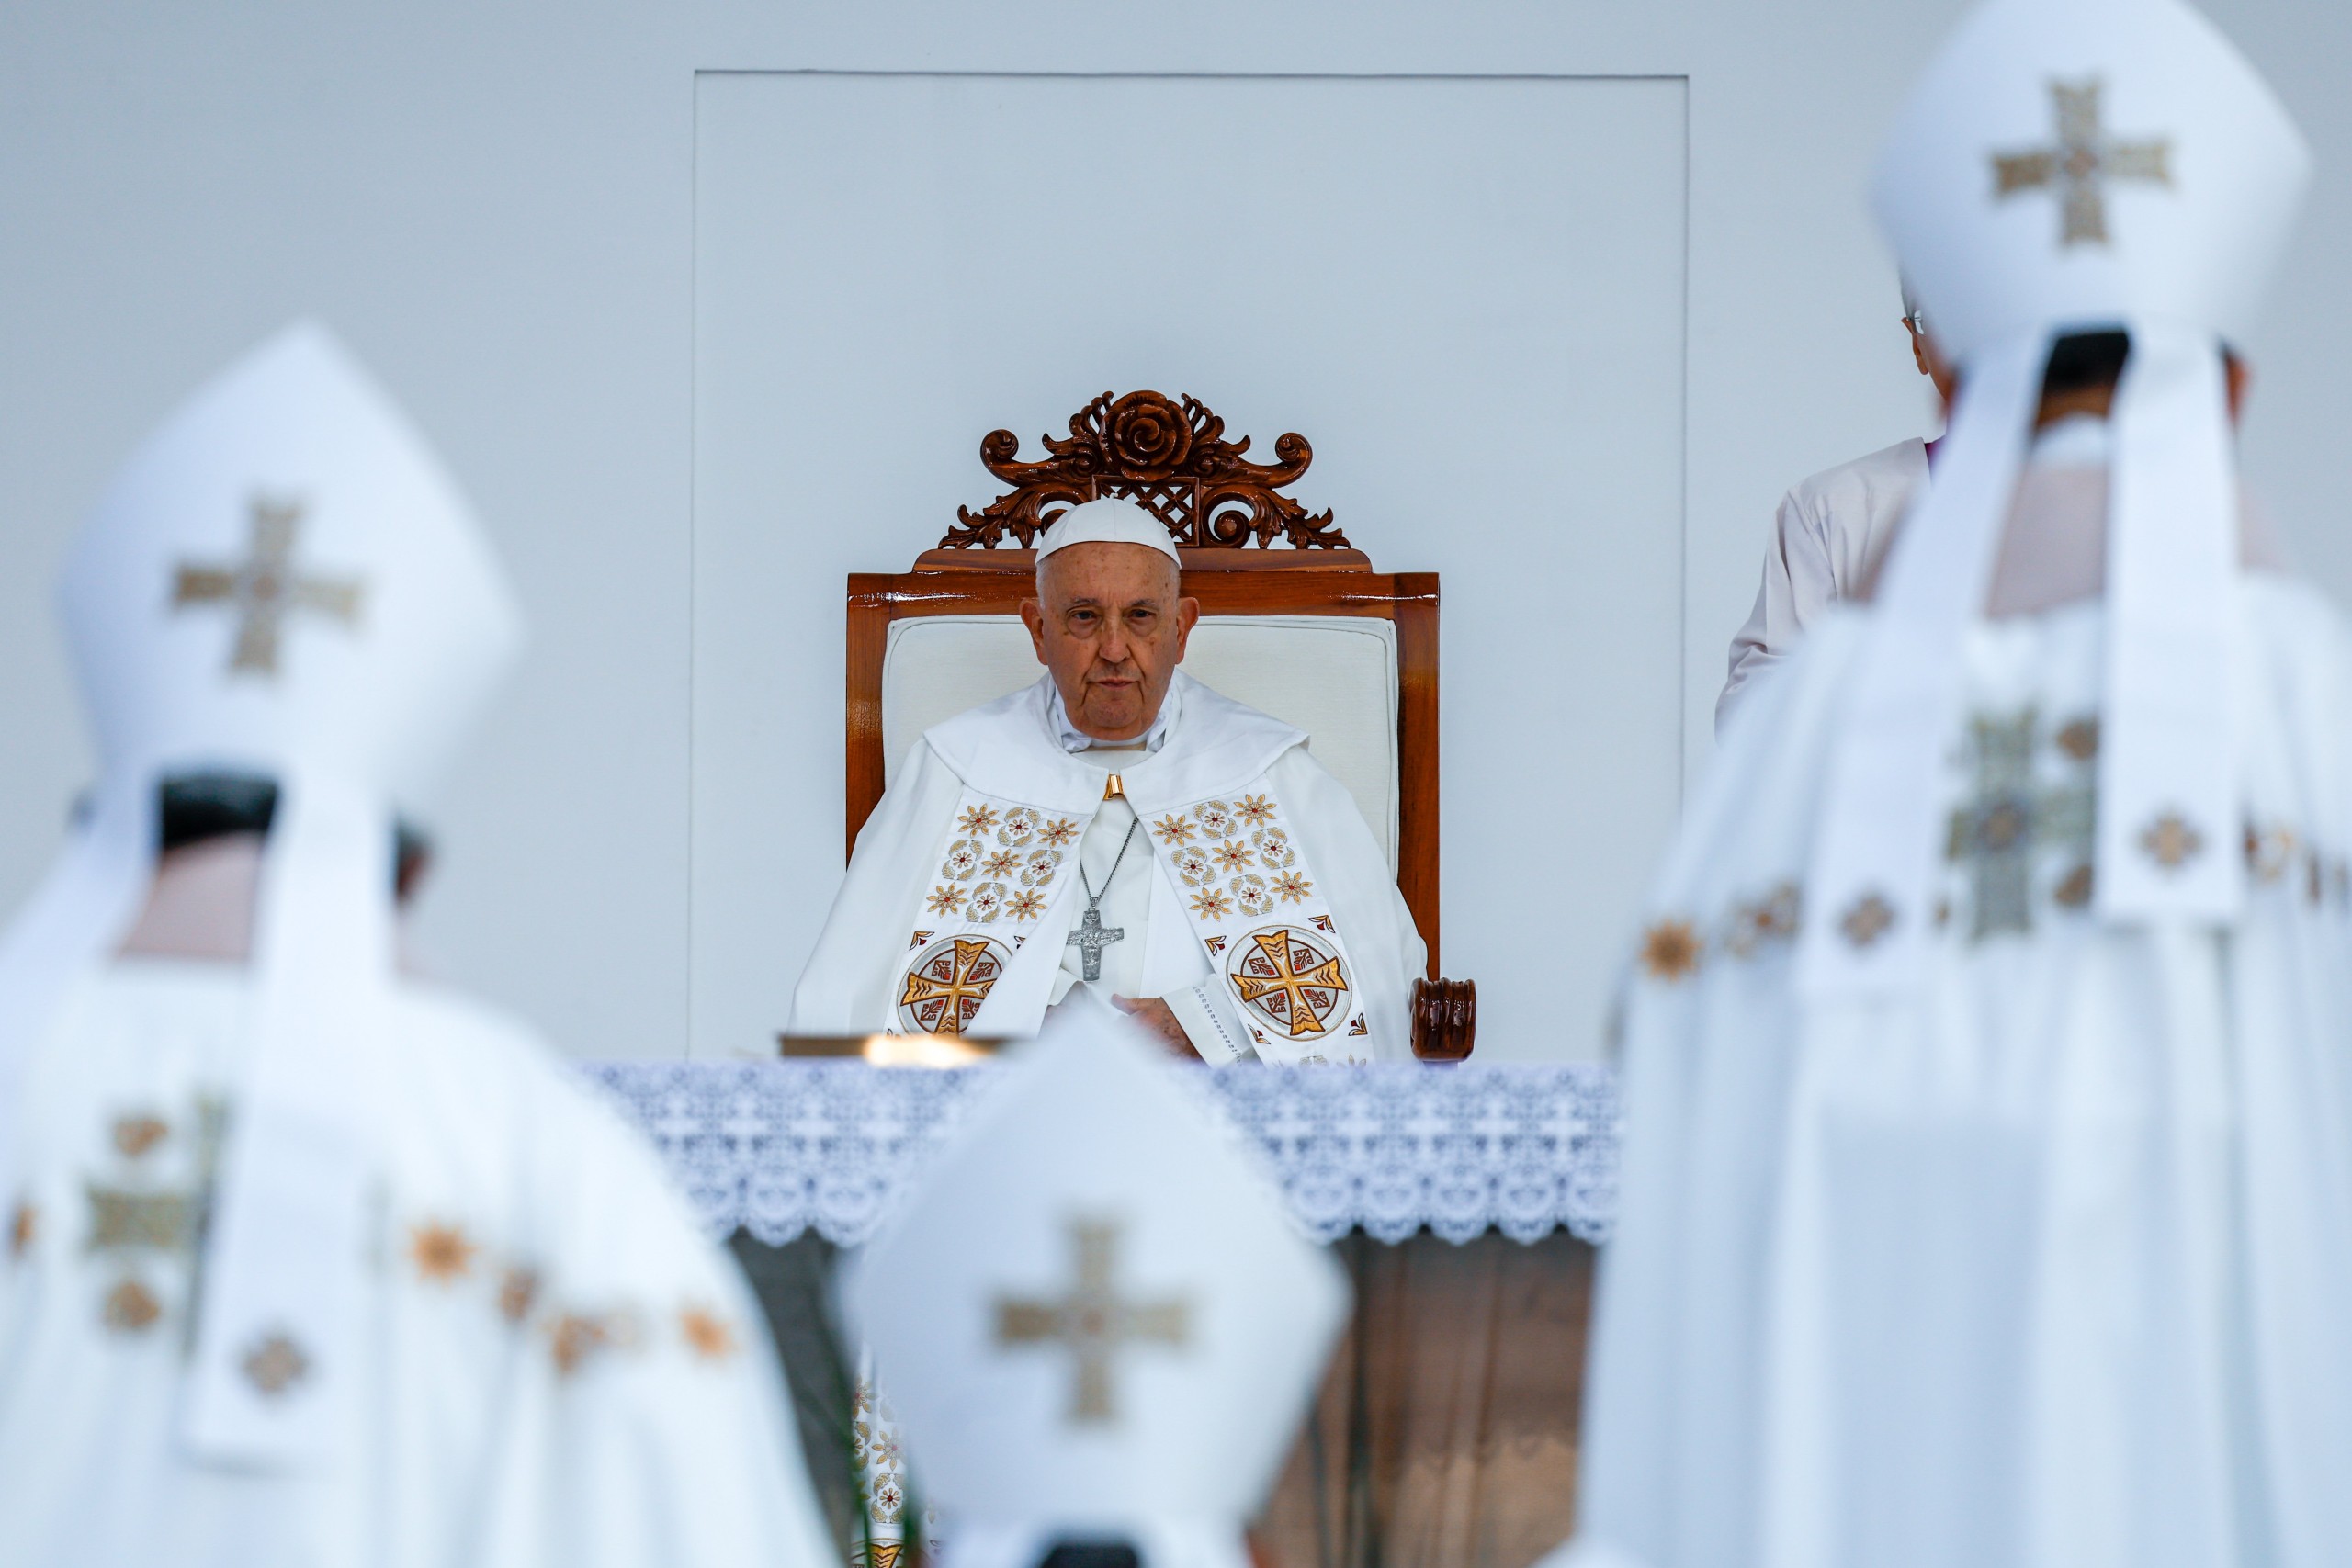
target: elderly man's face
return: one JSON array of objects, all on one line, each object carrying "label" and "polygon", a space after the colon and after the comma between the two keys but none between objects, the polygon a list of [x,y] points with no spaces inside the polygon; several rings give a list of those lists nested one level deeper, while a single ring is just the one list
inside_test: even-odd
[{"label": "elderly man's face", "polygon": [[1157,716],[1199,613],[1196,601],[1180,596],[1179,570],[1164,554],[1139,544],[1091,542],[1069,546],[1046,558],[1038,581],[1039,598],[1024,601],[1021,610],[1039,659],[1048,669],[1074,725],[1091,739],[1111,741],[1134,739],[1145,734]]}]

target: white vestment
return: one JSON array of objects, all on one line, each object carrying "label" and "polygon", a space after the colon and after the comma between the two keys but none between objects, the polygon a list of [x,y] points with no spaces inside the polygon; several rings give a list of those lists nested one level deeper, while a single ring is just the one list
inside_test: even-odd
[{"label": "white vestment", "polygon": [[[1628,1111],[1618,1224],[1599,1295],[1579,1500],[1582,1562],[1659,1568],[2248,1568],[2352,1562],[2352,642],[2334,608],[2287,577],[2247,570],[2236,579],[2235,741],[2247,812],[2243,839],[2209,849],[2246,857],[2250,902],[2235,928],[2106,925],[2091,908],[2105,607],[2095,596],[1972,626],[1964,641],[1964,705],[1942,769],[1942,903],[1921,989],[1807,1004],[1792,988],[1794,938],[1819,912],[1804,885],[1868,613],[1838,609],[1733,721],[1655,897],[1624,1017],[1623,1084]],[[2084,517],[2041,520],[2059,557],[2093,562],[2105,491],[2064,478],[2019,491]],[[2036,603],[2015,581],[1995,601]]]},{"label": "white vestment", "polygon": [[[1005,897],[963,929],[1010,943],[1004,975],[973,1025],[976,1033],[1033,1033],[1045,1008],[1080,983],[1116,996],[1165,998],[1204,1059],[1410,1059],[1410,985],[1424,970],[1427,953],[1380,848],[1347,790],[1309,756],[1304,733],[1215,693],[1179,670],[1147,750],[1070,752],[1049,678],[929,730],[863,828],[843,884],[796,991],[789,1032],[849,1034],[901,1029],[910,953],[957,924],[939,902],[975,887]],[[1295,1043],[1244,1010],[1226,977],[1226,962],[1259,932],[1288,923],[1318,954],[1343,942],[1347,985],[1324,1038]],[[1103,947],[1100,979],[1082,981],[1082,953],[1068,938],[1081,933],[1091,894],[1104,930],[1125,934]],[[976,839],[960,825],[974,813],[1029,813],[1041,836],[1014,839],[990,817]],[[1251,844],[1289,836],[1279,867]],[[998,855],[1023,856],[1022,876],[988,869]],[[1349,1036],[1340,1021],[1353,1017],[1366,1032]],[[1123,794],[1104,798],[1114,772]],[[1060,863],[1074,840],[1076,867]]]},{"label": "white vestment", "polygon": [[1759,589],[1751,615],[1731,641],[1727,682],[1718,699],[1716,716],[1719,733],[1738,695],[1758,677],[1787,658],[1803,634],[1830,605],[1852,597],[1907,504],[1928,475],[1927,443],[1914,437],[1806,479],[1786,492],[1776,512]]},{"label": "white vestment", "polygon": [[[126,958],[74,985],[30,1066],[19,1155],[30,1185],[12,1197],[11,1250],[0,1307],[0,1559],[46,1567],[164,1563],[222,1568],[778,1564],[811,1568],[835,1556],[808,1487],[766,1328],[733,1266],[706,1240],[644,1144],[530,1038],[457,998],[403,981],[390,1001],[398,1070],[368,1086],[370,1183],[357,1373],[332,1451],[276,1470],[191,1460],[177,1434],[217,1159],[247,1066],[254,989],[241,966]],[[248,1361],[255,1379],[305,1376],[299,1354],[262,1344]]]}]

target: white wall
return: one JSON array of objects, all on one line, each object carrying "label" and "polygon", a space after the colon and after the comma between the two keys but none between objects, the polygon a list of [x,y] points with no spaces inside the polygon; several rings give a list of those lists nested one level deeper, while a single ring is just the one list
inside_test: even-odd
[{"label": "white wall", "polygon": [[[690,967],[695,78],[699,69],[1666,75],[1689,80],[1684,667],[1680,674],[1688,765],[1700,765],[1724,641],[1746,608],[1770,503],[1794,477],[1921,427],[1925,411],[1893,320],[1892,278],[1855,197],[1878,130],[1956,6],[1928,3],[1511,0],[1474,7],[1370,0],[1225,0],[1148,10],[1058,0],[983,9],[953,0],[823,6],[745,0],[187,6],[16,0],[0,11],[0,903],[14,904],[46,859],[85,761],[46,601],[72,524],[136,436],[204,372],[294,311],[322,313],[375,364],[443,446],[497,532],[537,628],[533,655],[443,816],[447,863],[425,910],[427,934],[459,979],[534,1016],[572,1049],[608,1055],[675,1053],[686,1042]],[[2265,379],[2246,435],[2250,464],[2307,561],[2338,593],[2352,593],[2352,542],[2333,526],[2352,328],[2326,285],[2352,271],[2351,11],[2271,0],[2214,0],[2213,13],[2277,82],[2319,149],[2323,179],[2269,331],[2251,345]],[[830,800],[778,797],[830,842],[839,821]],[[1467,683],[1510,678],[1450,664],[1449,706]],[[1538,469],[1544,453],[1501,450],[1478,460]],[[1476,974],[1476,955],[1449,942],[1448,970]],[[1453,591],[1448,626],[1478,612]]]}]

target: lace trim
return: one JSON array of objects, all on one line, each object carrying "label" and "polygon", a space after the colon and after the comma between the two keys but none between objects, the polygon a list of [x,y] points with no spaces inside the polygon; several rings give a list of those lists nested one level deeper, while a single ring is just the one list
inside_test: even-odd
[{"label": "lace trim", "polygon": [[[1381,1242],[1397,1243],[1424,1226],[1459,1245],[1492,1228],[1525,1244],[1562,1228],[1589,1242],[1605,1242],[1615,1213],[1619,1114],[1615,1073],[1604,1064],[1317,1066],[1275,1067],[1244,1064],[1203,1074],[1228,1132],[1265,1159],[1304,1230],[1327,1243],[1359,1226]],[[894,1201],[992,1083],[992,1069],[873,1069],[855,1063],[594,1063],[582,1070],[653,1142],[714,1236],[741,1228],[775,1246],[811,1230],[840,1245],[856,1246],[874,1235]]]}]

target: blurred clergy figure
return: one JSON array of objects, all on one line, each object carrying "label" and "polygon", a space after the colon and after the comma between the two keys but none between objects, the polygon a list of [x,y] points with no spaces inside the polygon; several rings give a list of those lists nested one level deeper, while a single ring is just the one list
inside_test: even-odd
[{"label": "blurred clergy figure", "polygon": [[1995,0],[1968,16],[1903,111],[1875,177],[1874,206],[1961,380],[1931,487],[1897,532],[1867,604],[1832,611],[1735,722],[1656,891],[1625,1015],[1623,1199],[1598,1305],[1581,1495],[1582,1562],[1654,1568],[2321,1568],[2352,1559],[2352,642],[2336,610],[2272,566],[2242,525],[2231,423],[2233,359],[2300,204],[2309,156],[2267,86],[2204,17],[2175,0]]},{"label": "blurred clergy figure", "polygon": [[1039,538],[1035,597],[1022,607],[1045,673],[1034,685],[933,727],[863,828],[843,884],[797,990],[788,1029],[795,1033],[927,1032],[1020,1038],[1036,1032],[1046,1010],[1082,986],[1137,1018],[1175,1053],[1217,1063],[1410,1059],[1409,992],[1426,951],[1375,839],[1346,789],[1310,756],[1306,733],[1216,693],[1179,670],[1199,608],[1180,592],[1179,558],[1167,528],[1134,502],[1104,498],[1070,508]]},{"label": "blurred clergy figure", "polygon": [[1083,995],[1055,1013],[1039,1040],[1016,1049],[1005,1084],[971,1119],[895,1220],[863,1252],[844,1301],[894,1398],[914,1479],[941,1517],[942,1568],[1250,1568],[1243,1528],[1274,1481],[1346,1317],[1349,1291],[1339,1267],[1298,1234],[1274,1187],[1216,1126],[1195,1087],[1161,1068],[1138,1027]]},{"label": "blurred clergy figure", "polygon": [[28,1564],[814,1564],[828,1555],[754,1305],[637,1140],[524,1031],[394,966],[394,810],[409,809],[512,652],[519,630],[501,573],[454,487],[399,412],[324,333],[300,326],[272,339],[201,390],[132,458],[71,553],[62,604],[103,773],[58,865],[0,942],[0,1172],[11,1217],[0,1314],[0,1557]]},{"label": "blurred clergy figure", "polygon": [[[1925,488],[1932,443],[1914,437],[1808,478],[1785,493],[1776,512],[1758,592],[1751,615],[1731,641],[1727,679],[1715,710],[1719,731],[1748,683],[1788,658],[1804,631],[1834,604],[1851,598],[1882,552],[1909,502]],[[1949,399],[1952,389],[1951,373],[1932,352],[1924,312],[1908,283],[1905,284],[1903,319],[1915,365]]]}]

